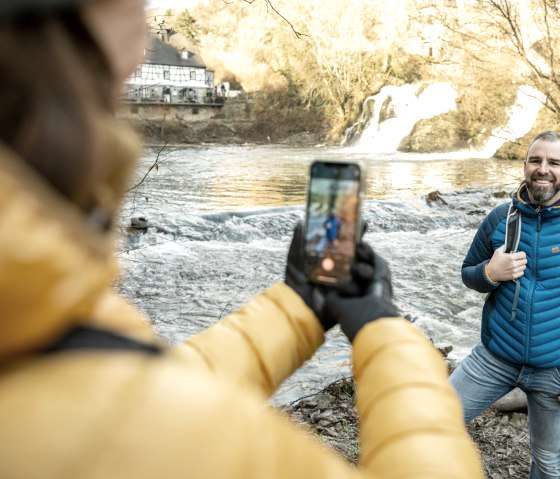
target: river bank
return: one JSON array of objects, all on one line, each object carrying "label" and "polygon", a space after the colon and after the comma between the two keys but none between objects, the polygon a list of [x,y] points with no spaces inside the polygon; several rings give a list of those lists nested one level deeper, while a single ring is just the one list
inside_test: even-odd
[{"label": "river bank", "polygon": [[[317,394],[302,399],[291,405],[286,406],[281,409],[296,423],[308,429],[350,462],[356,465],[359,457],[358,419],[355,408],[354,397],[354,384],[352,378],[345,378],[331,384]],[[523,478],[528,476],[530,460],[529,438],[526,413],[503,413],[494,408],[490,408],[468,425],[468,431],[479,450],[487,479]]]},{"label": "river bank", "polygon": [[[239,145],[308,147],[337,147],[343,143],[343,138],[333,138],[323,124],[315,118],[265,118],[250,119],[237,117],[217,117],[202,121],[183,121],[179,119],[170,119],[152,120],[127,118],[126,120],[140,136],[145,146],[149,148],[197,146],[208,145]],[[494,158],[506,160],[523,160],[527,143],[537,134],[537,130],[532,130],[529,134],[515,142],[505,142],[494,154]],[[407,149],[408,153],[440,152],[444,154],[454,151],[451,147],[442,148],[432,141],[430,135],[422,131],[417,131],[412,135],[419,146],[415,149]]]},{"label": "river bank", "polygon": [[339,139],[329,138],[328,132],[320,120],[311,115],[302,116],[296,115],[272,118],[261,116],[254,118],[245,118],[238,114],[234,115],[218,115],[210,119],[201,121],[184,121],[180,119],[163,119],[159,120],[135,119],[127,118],[127,120],[142,138],[145,145],[149,147],[167,145],[196,145],[209,144],[232,145],[282,145],[302,147],[329,146],[336,146],[340,143]]},{"label": "river bank", "polygon": [[[478,449],[481,457],[486,478],[491,479],[521,478],[528,477],[530,465],[530,446],[526,408],[514,407],[512,401],[507,405],[501,400],[472,421],[467,427],[468,432]],[[355,391],[353,378],[347,377],[332,383],[316,394],[305,397],[281,408],[292,420],[303,427],[308,428],[324,442],[353,464],[358,464],[360,450],[358,418],[355,405]],[[447,354],[454,348],[447,346],[438,348],[451,374],[454,367]]]}]

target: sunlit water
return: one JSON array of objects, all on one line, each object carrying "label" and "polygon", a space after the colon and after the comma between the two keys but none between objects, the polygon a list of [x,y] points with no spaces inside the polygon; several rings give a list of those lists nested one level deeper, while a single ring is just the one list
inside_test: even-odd
[{"label": "sunlit water", "polygon": [[[177,150],[166,149],[159,156],[158,165],[128,199],[123,212],[123,223],[128,225],[131,217],[145,216],[152,225],[145,234],[135,232],[123,238],[120,255],[125,272],[122,288],[126,295],[148,314],[158,332],[172,344],[192,336],[238,308],[269,286],[283,279],[286,255],[293,227],[303,216],[308,166],[313,159],[359,159],[365,163],[368,173],[363,214],[369,225],[365,239],[388,260],[392,269],[396,302],[402,312],[439,345],[452,345],[451,360],[460,360],[478,340],[482,295],[469,290],[460,281],[460,267],[476,229],[487,212],[506,198],[497,198],[493,193],[514,191],[522,176],[522,163],[508,161],[457,159],[438,160],[437,156],[369,155],[342,148],[259,147],[193,147]],[[315,356],[279,389],[272,401],[280,405],[317,391],[330,382],[350,374],[349,345],[336,328]],[[157,151],[149,151],[143,159],[138,174],[138,181],[156,159]],[[425,194],[439,189],[446,204],[427,204]]]}]

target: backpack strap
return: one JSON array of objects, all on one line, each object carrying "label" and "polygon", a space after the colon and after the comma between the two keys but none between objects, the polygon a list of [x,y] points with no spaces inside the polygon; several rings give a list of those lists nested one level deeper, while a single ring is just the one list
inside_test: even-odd
[{"label": "backpack strap", "polygon": [[521,233],[521,215],[519,211],[512,202],[509,207],[506,222],[505,245],[505,253],[512,253],[516,252],[519,244]]},{"label": "backpack strap", "polygon": [[[512,253],[516,252],[520,241],[521,231],[521,215],[518,209],[514,206],[513,200],[509,207],[506,222],[505,245],[504,251],[507,253]],[[511,322],[515,321],[520,289],[520,282],[518,279],[514,279],[515,289],[512,305],[512,311],[510,319]]]},{"label": "backpack strap", "polygon": [[158,355],[163,352],[162,348],[154,344],[144,343],[115,333],[110,331],[79,325],[65,334],[54,343],[42,352],[50,354],[74,350],[109,350],[132,351],[148,354]]}]

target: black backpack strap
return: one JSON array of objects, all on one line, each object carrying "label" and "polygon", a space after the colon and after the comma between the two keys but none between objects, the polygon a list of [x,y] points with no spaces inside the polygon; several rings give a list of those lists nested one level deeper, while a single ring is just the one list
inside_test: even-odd
[{"label": "black backpack strap", "polygon": [[74,350],[109,350],[132,351],[148,354],[162,354],[162,348],[154,344],[144,343],[115,333],[110,331],[80,325],[69,331],[55,343],[43,351],[48,354]]},{"label": "black backpack strap", "polygon": [[[519,244],[521,233],[521,215],[519,211],[512,202],[509,207],[506,222],[505,245],[504,251],[507,253],[512,253],[516,252]],[[515,287],[514,297],[512,303],[512,311],[510,319],[511,322],[515,321],[520,289],[520,283],[518,279],[514,279]]]},{"label": "black backpack strap", "polygon": [[521,216],[519,210],[514,206],[512,201],[509,207],[506,222],[505,245],[505,253],[511,253],[516,252],[519,244],[521,232]]}]

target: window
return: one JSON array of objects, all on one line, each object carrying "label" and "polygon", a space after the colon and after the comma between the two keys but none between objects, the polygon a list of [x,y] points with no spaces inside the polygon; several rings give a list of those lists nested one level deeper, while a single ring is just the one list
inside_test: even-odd
[{"label": "window", "polygon": [[196,80],[196,72],[195,70],[191,70],[190,73],[190,80]]},{"label": "window", "polygon": [[169,80],[170,78],[170,71],[168,70],[164,70],[163,73],[163,77],[165,80]]},{"label": "window", "polygon": [[198,115],[199,111],[199,109],[197,108],[192,108],[192,110],[191,110],[193,115]]}]

